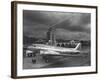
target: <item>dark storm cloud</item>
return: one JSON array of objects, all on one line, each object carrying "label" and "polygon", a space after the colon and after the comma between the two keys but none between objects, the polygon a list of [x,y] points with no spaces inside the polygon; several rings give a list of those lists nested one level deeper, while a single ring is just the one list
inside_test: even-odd
[{"label": "dark storm cloud", "polygon": [[25,18],[24,16],[25,20],[26,20],[30,23],[36,22],[44,24],[42,23],[46,23],[44,22],[48,20],[44,18],[46,17],[42,16],[44,15],[42,14],[38,11],[39,12],[35,11],[24,11],[24,14]]},{"label": "dark storm cloud", "polygon": [[[59,38],[66,37],[70,39],[73,39],[69,37],[71,36],[75,39],[77,39],[73,37],[76,36],[78,40],[79,39],[84,39],[82,38],[83,36],[85,40],[86,38],[89,39],[90,39],[90,25],[91,21],[90,23],[91,18],[90,20],[91,15],[88,13],[79,13],[65,12],[67,13],[63,12],[59,12],[45,11],[32,11],[24,10],[23,13],[23,17],[24,33],[27,35],[33,37],[46,37],[46,33],[49,28],[51,27],[55,27],[56,29],[60,29],[55,31],[57,31],[56,34]],[[64,32],[63,30],[64,30],[65,30]],[[62,30],[63,32],[62,34]]]},{"label": "dark storm cloud", "polygon": [[[60,39],[58,38],[67,39],[74,40],[72,39],[77,40],[77,39],[80,40],[90,40],[90,34],[88,34],[84,32],[73,32],[63,29],[56,29],[56,38]],[[67,36],[67,37],[66,38],[66,36]]]}]

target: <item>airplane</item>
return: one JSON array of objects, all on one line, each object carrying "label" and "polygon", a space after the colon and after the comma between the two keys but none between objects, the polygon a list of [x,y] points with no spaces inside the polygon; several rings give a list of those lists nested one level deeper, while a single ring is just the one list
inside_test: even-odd
[{"label": "airplane", "polygon": [[[74,48],[67,48],[55,46],[43,44],[32,44],[30,47],[29,45],[27,49],[31,51],[33,51],[34,55],[38,54],[42,55],[42,56],[46,63],[47,61],[48,63],[48,57],[51,56],[72,56],[74,54],[75,55],[80,54],[81,43],[78,43],[76,47]],[[35,53],[35,51],[36,51],[36,52]]]},{"label": "airplane", "polygon": [[80,49],[81,43],[78,43],[76,47],[74,48],[67,48],[55,46],[42,44],[32,44],[30,47],[29,45],[27,49],[30,50],[34,51],[35,50],[39,50],[40,51],[40,55],[60,55],[64,56],[62,55],[73,54],[79,54],[80,53]]},{"label": "airplane", "polygon": [[42,55],[46,55],[57,56],[66,56],[74,54],[79,54],[80,52],[80,46],[81,44],[80,43],[78,44],[77,45],[75,48],[68,48],[58,47],[50,48],[46,49],[46,47],[44,50],[40,50],[40,54]]}]

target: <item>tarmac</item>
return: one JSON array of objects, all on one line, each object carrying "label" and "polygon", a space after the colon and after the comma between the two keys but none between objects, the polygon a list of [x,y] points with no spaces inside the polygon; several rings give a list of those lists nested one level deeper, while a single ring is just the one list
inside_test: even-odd
[{"label": "tarmac", "polygon": [[[54,68],[59,67],[69,67],[84,66],[90,66],[91,65],[90,62],[91,64],[90,58],[90,54],[89,50],[84,50],[86,51],[80,54],[74,55],[60,56],[49,56],[48,59],[50,61],[46,62],[45,61],[45,60],[42,55],[37,54],[35,57],[24,57],[23,64],[23,69],[33,69],[48,68],[52,68],[56,67]],[[32,60],[32,59],[35,60],[37,61],[33,63]]]}]

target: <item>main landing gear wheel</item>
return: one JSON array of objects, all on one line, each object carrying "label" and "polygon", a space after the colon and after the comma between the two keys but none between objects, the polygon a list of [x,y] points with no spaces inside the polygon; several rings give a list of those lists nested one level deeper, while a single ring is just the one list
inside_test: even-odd
[{"label": "main landing gear wheel", "polygon": [[32,63],[35,64],[36,63],[36,59],[32,59]]},{"label": "main landing gear wheel", "polygon": [[50,62],[48,61],[50,60],[45,60],[46,63]]}]

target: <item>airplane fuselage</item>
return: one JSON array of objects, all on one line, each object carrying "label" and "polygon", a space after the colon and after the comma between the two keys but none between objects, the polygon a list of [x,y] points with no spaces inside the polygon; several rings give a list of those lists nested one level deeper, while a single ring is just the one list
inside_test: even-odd
[{"label": "airplane fuselage", "polygon": [[[34,49],[38,50],[51,52],[52,55],[52,52],[59,52],[70,53],[79,53],[81,51],[74,49],[76,48],[66,48],[54,46],[47,45],[41,44],[32,44],[34,45],[27,47],[32,50]],[[55,54],[56,54],[57,53],[55,53]]]}]

